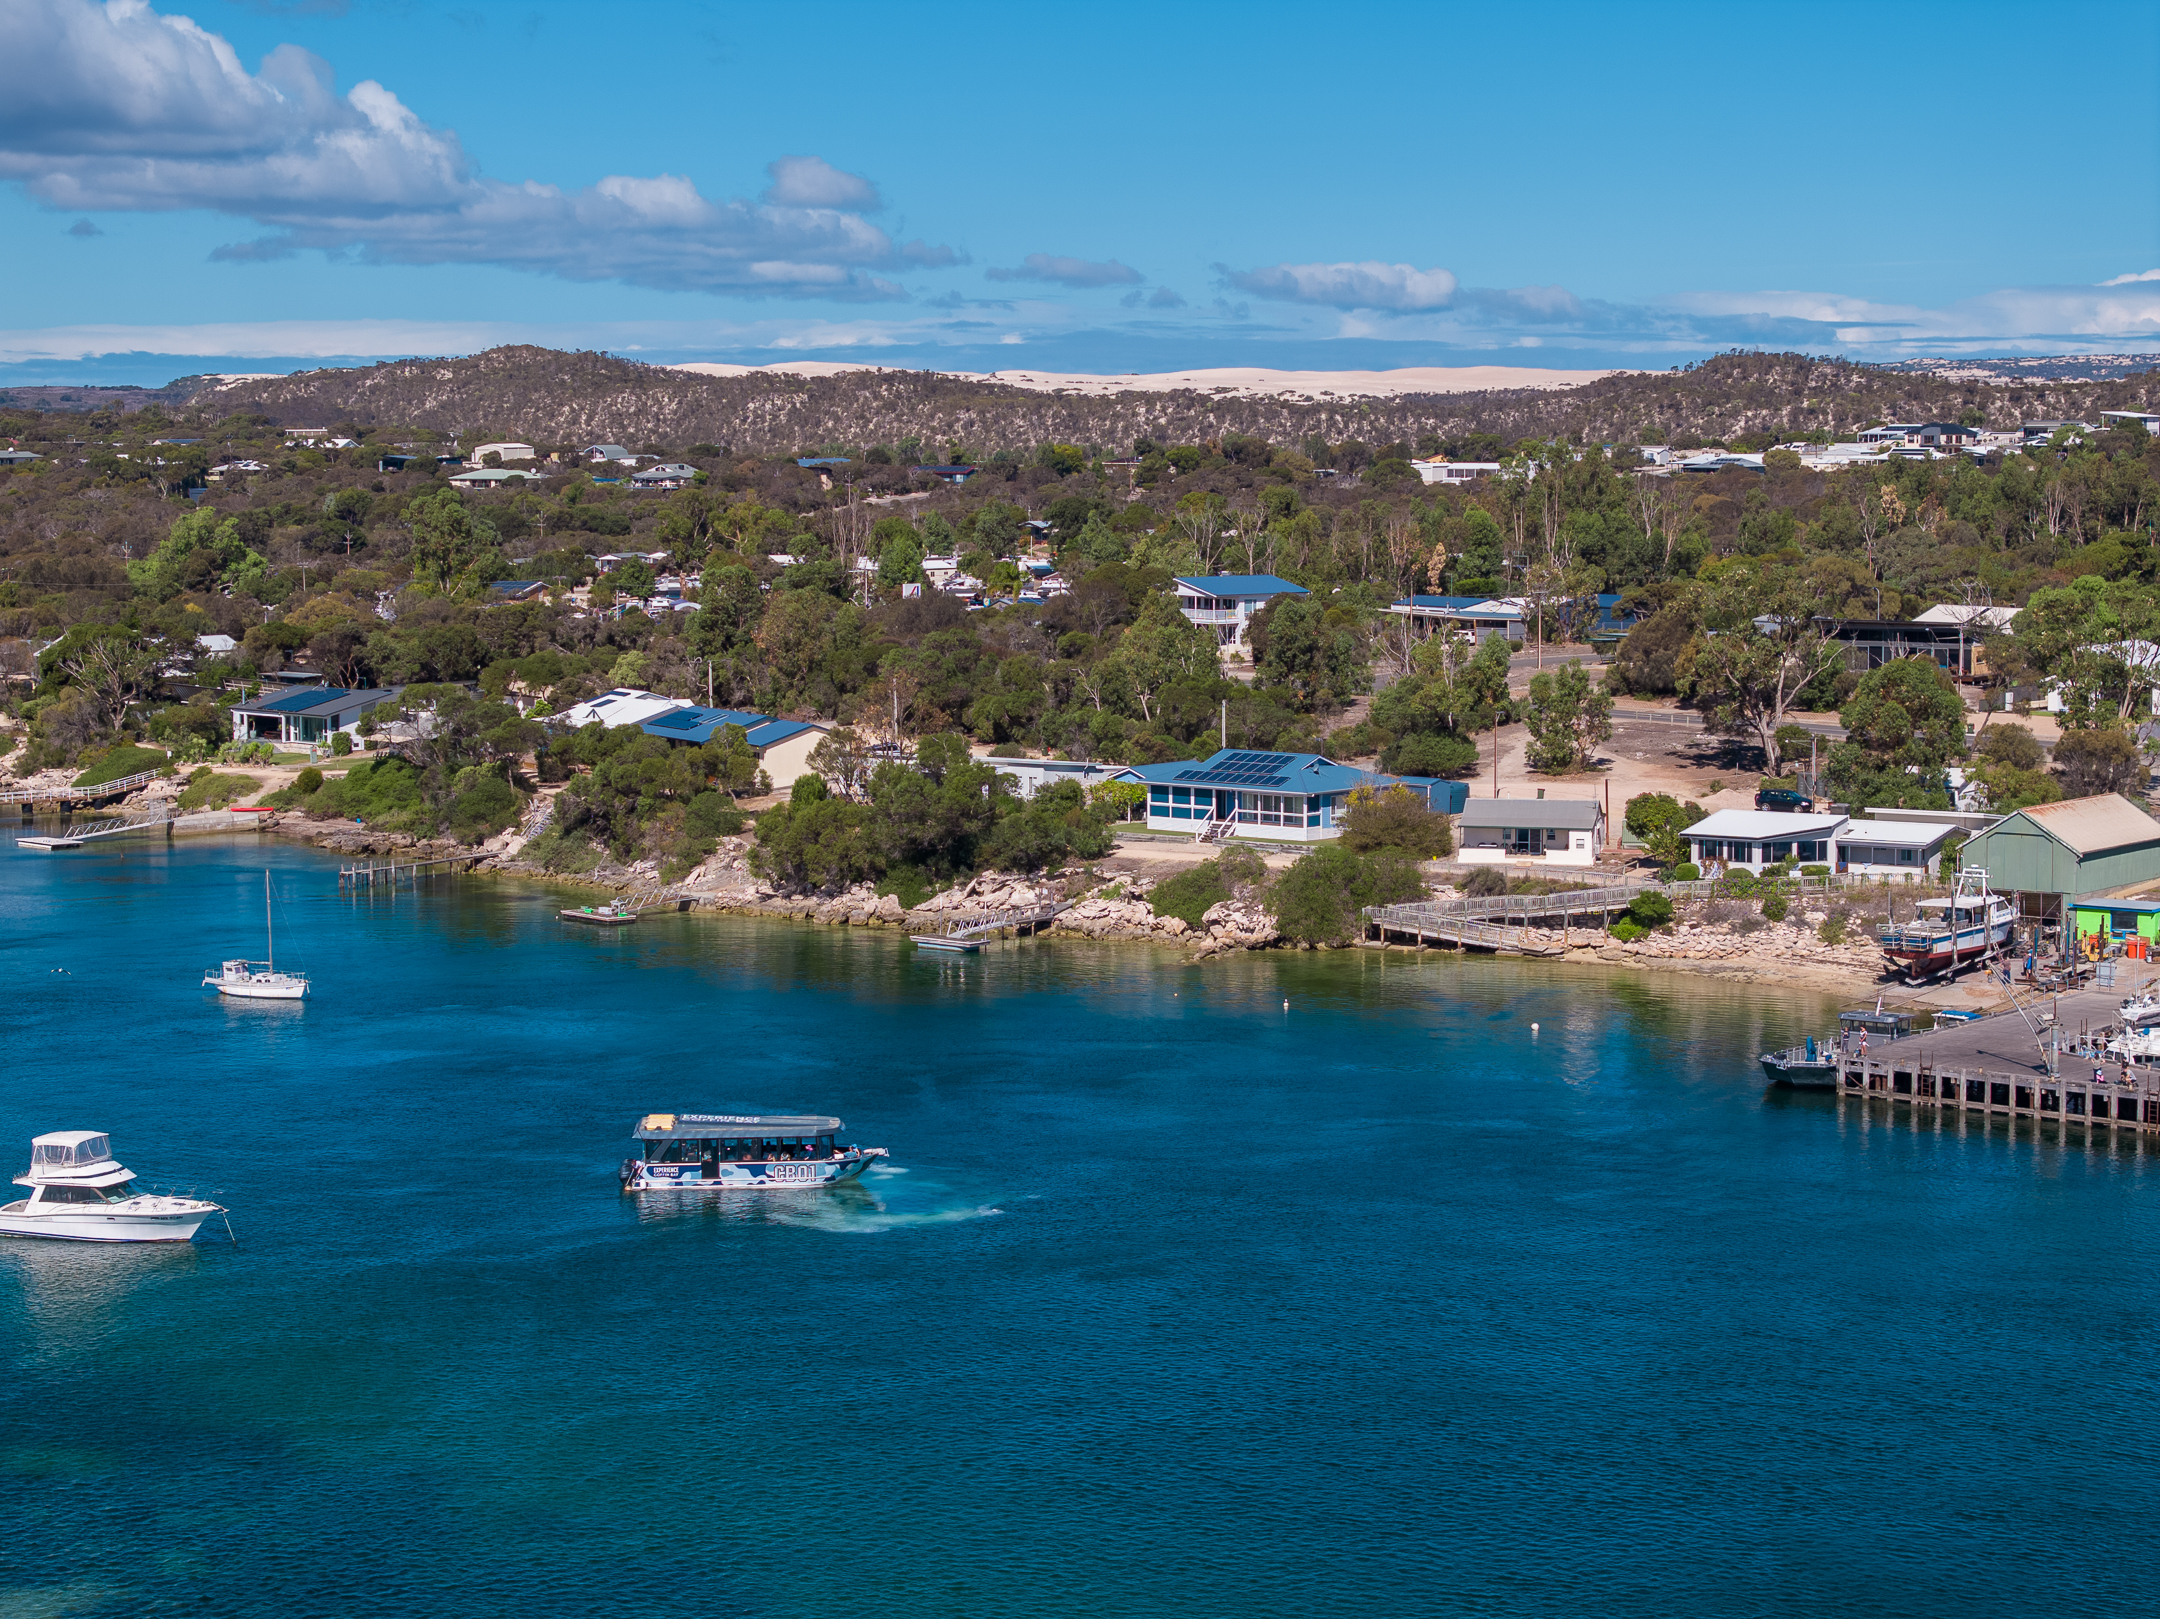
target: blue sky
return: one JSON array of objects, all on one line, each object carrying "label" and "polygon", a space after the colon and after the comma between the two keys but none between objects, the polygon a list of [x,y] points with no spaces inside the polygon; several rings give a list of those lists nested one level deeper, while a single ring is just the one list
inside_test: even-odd
[{"label": "blue sky", "polygon": [[1671,366],[1728,347],[1806,348],[1883,359],[1942,353],[2160,350],[2160,6],[1378,6],[818,7],[466,3],[0,0],[0,381],[135,380],[534,341],[670,360],[838,359],[950,369],[1165,370],[1216,364],[1336,369],[1406,365]]}]

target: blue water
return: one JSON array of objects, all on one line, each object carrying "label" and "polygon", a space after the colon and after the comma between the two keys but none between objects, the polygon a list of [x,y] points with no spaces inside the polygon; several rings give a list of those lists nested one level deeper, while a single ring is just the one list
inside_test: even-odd
[{"label": "blue water", "polygon": [[[1132,947],[1021,943],[955,962],[916,957],[896,936],[686,917],[600,934],[557,923],[561,894],[474,879],[375,902],[341,900],[322,856],[255,841],[0,854],[0,1154],[51,1128],[105,1128],[144,1178],[214,1191],[233,1219],[186,1251],[0,1243],[0,1615],[680,1615],[1933,1614],[2126,1613],[2155,1595],[2140,1526],[2153,1471],[2152,1160],[2135,1150],[1880,1119],[1761,1086],[1752,1053],[1823,1026],[1823,1000],[1507,962],[1274,954],[1204,965]],[[830,1110],[893,1160],[859,1191],[634,1207],[614,1178],[640,1112]],[[259,953],[262,866],[279,890],[280,959],[316,975],[306,1007],[226,1007],[195,984],[218,957]]]}]

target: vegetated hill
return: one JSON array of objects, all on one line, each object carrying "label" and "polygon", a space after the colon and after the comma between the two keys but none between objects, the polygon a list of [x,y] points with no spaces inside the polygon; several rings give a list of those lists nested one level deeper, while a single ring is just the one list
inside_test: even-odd
[{"label": "vegetated hill", "polygon": [[125,414],[156,406],[170,409],[183,405],[196,394],[221,379],[214,376],[204,375],[176,379],[162,388],[145,388],[133,385],[30,385],[0,388],[0,406],[42,412],[116,411]]},{"label": "vegetated hill", "polygon": [[879,369],[812,378],[780,374],[712,378],[589,353],[518,346],[458,359],[414,360],[212,385],[196,395],[192,408],[208,417],[258,410],[283,426],[405,426],[461,435],[506,434],[546,443],[713,444],[767,454],[834,445],[863,446],[919,438],[927,455],[958,445],[974,456],[1062,441],[1123,449],[1143,435],[1167,443],[1201,443],[1235,431],[1291,444],[1312,436],[1379,443],[1492,432],[1507,440],[1557,434],[1594,442],[1728,441],[1746,436],[1847,432],[1875,421],[1953,418],[1977,408],[1994,428],[2036,416],[2083,417],[2111,408],[2149,409],[2160,394],[2160,371],[2125,379],[1997,386],[1799,355],[1726,354],[1685,370],[1613,375],[1578,388],[1319,401],[1200,393],[1047,394],[944,373]]}]

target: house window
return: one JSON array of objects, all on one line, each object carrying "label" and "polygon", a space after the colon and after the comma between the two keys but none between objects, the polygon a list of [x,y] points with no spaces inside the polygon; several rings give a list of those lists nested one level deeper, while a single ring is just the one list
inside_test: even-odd
[{"label": "house window", "polygon": [[1916,864],[1918,859],[1918,851],[1909,847],[1898,849],[1897,854],[1898,863],[1906,865]]},{"label": "house window", "polygon": [[1268,793],[1239,792],[1237,818],[1241,823],[1279,826],[1304,824],[1304,812],[1299,796]]}]

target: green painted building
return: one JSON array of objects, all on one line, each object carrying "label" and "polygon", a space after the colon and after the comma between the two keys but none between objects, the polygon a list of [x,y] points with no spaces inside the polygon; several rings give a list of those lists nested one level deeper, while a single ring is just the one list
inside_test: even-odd
[{"label": "green painted building", "polygon": [[2107,794],[2032,807],[2012,813],[1963,845],[1961,864],[1984,868],[1995,891],[2019,896],[2026,917],[2064,923],[2076,899],[2160,880],[2160,823],[2122,795]]},{"label": "green painted building", "polygon": [[2111,939],[2141,938],[2150,943],[2160,942],[2160,902],[2152,901],[2083,899],[2071,902],[2076,932],[2080,938],[2095,934]]}]

